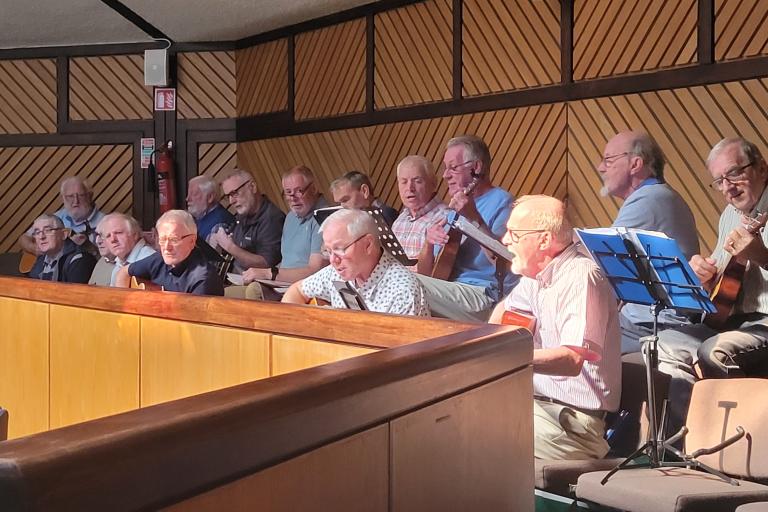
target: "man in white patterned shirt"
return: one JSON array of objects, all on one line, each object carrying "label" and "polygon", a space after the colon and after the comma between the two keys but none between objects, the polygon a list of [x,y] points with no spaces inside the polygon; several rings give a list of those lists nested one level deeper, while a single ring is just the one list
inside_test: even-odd
[{"label": "man in white patterned shirt", "polygon": [[605,413],[617,410],[620,397],[620,340],[616,300],[609,283],[595,263],[579,251],[579,246],[573,242],[573,231],[561,201],[547,196],[525,196],[517,200],[507,223],[507,231],[502,241],[515,256],[511,271],[523,276],[510,295],[496,307],[490,319],[491,323],[501,323],[505,310],[521,309],[535,317],[533,365],[535,457],[547,459],[585,459],[602,457],[609,451],[605,439]]},{"label": "man in white patterned shirt", "polygon": [[432,163],[423,156],[411,155],[404,158],[397,166],[397,178],[399,194],[403,205],[403,210],[392,225],[392,230],[409,258],[417,259],[426,239],[426,232],[429,227],[446,216],[447,206],[438,199],[436,195],[437,186],[435,173]]},{"label": "man in white patterned shirt", "polygon": [[330,302],[333,307],[342,308],[346,307],[344,300],[336,287],[335,283],[341,283],[358,294],[369,311],[405,315],[428,316],[429,312],[423,287],[413,273],[407,269],[381,247],[378,237],[378,229],[374,220],[368,213],[358,210],[342,209],[329,216],[320,228],[325,248],[324,252],[331,264],[312,275],[293,284],[284,294],[282,302],[304,304],[315,298]]}]

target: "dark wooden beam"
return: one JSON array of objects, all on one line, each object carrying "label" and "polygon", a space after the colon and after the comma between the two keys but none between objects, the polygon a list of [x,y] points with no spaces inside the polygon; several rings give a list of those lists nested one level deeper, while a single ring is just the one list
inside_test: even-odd
[{"label": "dark wooden beam", "polygon": [[65,56],[59,56],[57,59],[57,72],[56,76],[57,84],[57,132],[62,134],[69,121],[69,58]]},{"label": "dark wooden beam", "polygon": [[[149,49],[163,48],[168,45],[163,42],[147,42],[145,43],[131,43],[44,47],[9,49],[0,49],[0,60],[15,59],[56,58],[62,56],[71,57],[140,54]],[[210,43],[176,43],[168,50],[169,54],[173,54],[189,52],[214,51],[228,51],[235,50],[235,42],[212,42]]]},{"label": "dark wooden beam", "polygon": [[295,119],[295,37],[292,35],[288,37],[288,106],[288,113],[291,119]]},{"label": "dark wooden beam", "polygon": [[372,113],[375,109],[375,21],[375,17],[372,13],[366,16],[366,40],[365,85],[366,89],[365,106],[366,113]]},{"label": "dark wooden beam", "polygon": [[715,47],[715,23],[714,0],[698,0],[698,20],[697,55],[699,64],[709,64],[714,63],[715,59],[714,53]]},{"label": "dark wooden beam", "polygon": [[574,25],[574,0],[561,0],[560,23],[561,72],[561,84],[568,84],[573,82],[573,47],[574,39],[573,35]]},{"label": "dark wooden beam", "polygon": [[130,8],[118,0],[100,0],[105,4],[129,22],[154,39],[165,39],[172,42],[172,38],[156,27]]},{"label": "dark wooden beam", "polygon": [[453,26],[452,27],[453,38],[452,47],[452,98],[455,100],[460,100],[462,96],[463,76],[462,77],[463,69],[463,44],[462,40],[463,26],[463,0],[453,0],[452,13]]}]

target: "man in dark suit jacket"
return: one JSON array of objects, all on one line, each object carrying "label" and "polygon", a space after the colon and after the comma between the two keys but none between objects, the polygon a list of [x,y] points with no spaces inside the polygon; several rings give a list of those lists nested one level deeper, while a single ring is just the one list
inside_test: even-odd
[{"label": "man in dark suit jacket", "polygon": [[61,282],[87,283],[96,263],[96,258],[82,247],[77,245],[69,239],[63,223],[57,216],[45,214],[37,218],[33,225],[32,235],[35,241],[39,255],[29,275],[33,278]]}]

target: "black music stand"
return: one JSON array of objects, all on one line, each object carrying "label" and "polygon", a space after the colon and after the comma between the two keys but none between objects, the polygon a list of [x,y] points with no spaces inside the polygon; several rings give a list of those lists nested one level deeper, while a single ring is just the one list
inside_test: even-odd
[{"label": "black music stand", "polygon": [[[624,228],[611,228],[594,230],[576,230],[579,237],[611,284],[617,297],[624,302],[648,305],[653,315],[653,334],[640,339],[648,349],[645,360],[648,398],[649,433],[647,442],[609,472],[600,483],[604,485],[612,475],[643,455],[648,456],[648,462],[634,464],[630,467],[698,467],[731,483],[732,479],[675,449],[671,445],[684,437],[687,432],[686,426],[668,440],[663,440],[656,417],[656,401],[653,374],[658,365],[658,314],[665,309],[673,309],[690,313],[713,313],[715,308],[675,241],[663,235]],[[681,462],[663,460],[663,455],[667,451],[681,458]],[[737,435],[714,448],[719,450],[739,439]]]}]

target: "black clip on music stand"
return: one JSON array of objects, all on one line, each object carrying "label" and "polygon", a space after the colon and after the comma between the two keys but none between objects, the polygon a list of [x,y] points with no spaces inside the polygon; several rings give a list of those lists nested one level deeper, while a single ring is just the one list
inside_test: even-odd
[{"label": "black clip on music stand", "polygon": [[[643,455],[647,455],[649,461],[634,464],[629,468],[646,467],[696,467],[713,474],[732,484],[732,479],[677,450],[671,445],[686,436],[687,428],[683,428],[668,440],[663,439],[656,418],[656,399],[653,376],[658,364],[658,316],[663,309],[671,309],[691,313],[713,313],[715,308],[674,240],[665,237],[620,228],[611,234],[577,230],[580,238],[610,282],[618,298],[624,302],[649,305],[653,316],[653,334],[639,339],[647,349],[645,359],[648,401],[649,428],[648,441],[608,473],[600,483],[604,485],[612,475]],[[665,450],[679,457],[682,461],[663,461]],[[738,439],[730,439],[715,448],[721,449]]]}]

